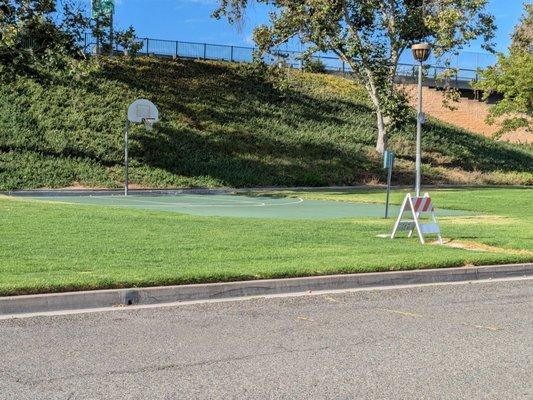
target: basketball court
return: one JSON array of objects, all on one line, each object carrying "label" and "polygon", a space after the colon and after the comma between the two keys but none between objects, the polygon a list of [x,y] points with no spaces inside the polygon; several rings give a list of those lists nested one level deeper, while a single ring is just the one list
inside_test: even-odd
[{"label": "basketball court", "polygon": [[[296,197],[259,196],[225,193],[196,194],[190,193],[137,193],[129,191],[129,180],[128,133],[131,124],[144,124],[149,131],[159,120],[159,112],[156,105],[146,99],[136,99],[128,108],[124,138],[124,195],[113,193],[73,193],[59,192],[33,196],[27,195],[35,201],[62,203],[84,206],[104,206],[150,211],[159,211],[204,216],[297,220],[325,220],[343,218],[384,218],[386,212],[384,204],[339,202],[323,200],[312,200]],[[454,216],[471,215],[471,212],[452,210],[437,210],[437,216]],[[389,171],[388,189],[390,192],[390,179],[393,166],[393,153],[386,164]],[[388,210],[388,215],[398,215],[401,206],[391,206]],[[387,203],[389,198],[387,193]]]},{"label": "basketball court", "polygon": [[[342,218],[383,218],[385,208],[384,204],[356,203],[316,200],[311,200],[295,197],[286,197],[282,198],[263,196],[259,197],[253,196],[225,194],[179,194],[177,195],[132,195],[128,196],[116,195],[94,196],[42,196],[31,198],[35,201],[55,202],[82,205],[106,206],[151,211],[161,211],[203,216],[279,219],[303,219],[324,220]],[[437,216],[457,216],[472,215],[471,212],[455,210],[437,210]],[[400,206],[391,206],[392,215],[399,213]]]}]

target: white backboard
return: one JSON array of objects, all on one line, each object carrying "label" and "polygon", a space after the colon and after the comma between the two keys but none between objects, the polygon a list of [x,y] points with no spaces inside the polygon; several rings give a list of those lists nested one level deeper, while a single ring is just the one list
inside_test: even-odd
[{"label": "white backboard", "polygon": [[151,101],[144,99],[138,99],[131,104],[128,109],[128,120],[133,123],[141,123],[145,120],[150,120],[153,122],[159,122],[159,113],[157,108]]}]

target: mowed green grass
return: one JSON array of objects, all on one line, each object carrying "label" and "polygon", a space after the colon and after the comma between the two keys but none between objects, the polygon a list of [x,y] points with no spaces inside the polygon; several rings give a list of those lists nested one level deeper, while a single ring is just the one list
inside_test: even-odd
[{"label": "mowed green grass", "polygon": [[[8,295],[75,290],[175,284],[360,272],[533,261],[533,192],[529,189],[485,189],[481,190],[440,190],[432,192],[437,206],[472,210],[487,214],[467,217],[441,218],[441,224],[445,237],[456,243],[474,243],[484,250],[469,250],[433,245],[421,246],[416,239],[383,239],[375,236],[390,231],[392,220],[374,219],[347,219],[323,221],[265,220],[190,216],[167,212],[154,212],[121,208],[49,203],[0,196],[0,295]],[[382,201],[383,193],[372,191],[314,191],[298,195],[339,200]],[[395,202],[400,202],[400,193],[393,195]]]},{"label": "mowed green grass", "polygon": [[[529,187],[464,187],[433,190],[428,189],[435,208],[462,210],[475,212],[482,214],[477,216],[461,218],[441,218],[441,223],[445,228],[445,235],[456,240],[473,241],[490,246],[499,246],[514,249],[533,250],[533,189]],[[286,190],[267,192],[259,192],[263,195],[286,196],[295,196],[306,199],[372,203],[384,204],[386,198],[383,187],[373,189],[362,189]],[[391,204],[401,204],[409,189],[392,189],[390,200]]]}]

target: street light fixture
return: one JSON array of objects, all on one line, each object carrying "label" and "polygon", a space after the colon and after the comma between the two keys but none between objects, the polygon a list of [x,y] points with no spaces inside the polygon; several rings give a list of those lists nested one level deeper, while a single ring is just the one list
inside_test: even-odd
[{"label": "street light fixture", "polygon": [[431,46],[427,43],[422,43],[420,44],[416,44],[412,45],[412,50],[413,56],[417,61],[421,62],[425,62],[429,58],[431,51]]},{"label": "street light fixture", "polygon": [[431,52],[431,46],[427,43],[421,43],[412,45],[412,52],[413,56],[419,63],[418,90],[418,104],[417,125],[416,148],[416,176],[415,191],[416,197],[420,197],[421,175],[421,137],[422,125],[425,121],[425,117],[422,111],[422,92],[423,64],[429,57]]}]

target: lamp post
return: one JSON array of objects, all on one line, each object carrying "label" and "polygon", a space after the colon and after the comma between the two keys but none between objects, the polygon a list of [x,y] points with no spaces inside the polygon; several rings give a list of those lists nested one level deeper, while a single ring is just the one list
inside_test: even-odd
[{"label": "lamp post", "polygon": [[420,197],[421,175],[421,137],[422,125],[425,120],[422,110],[422,90],[423,68],[423,63],[428,59],[431,52],[431,46],[427,43],[422,43],[418,44],[413,44],[412,49],[413,56],[419,63],[418,86],[418,102],[416,148],[416,176],[415,191],[416,197]]}]

